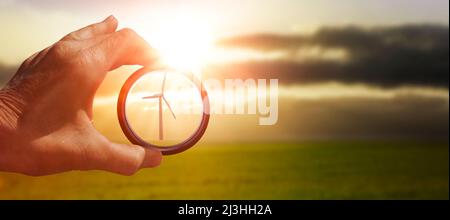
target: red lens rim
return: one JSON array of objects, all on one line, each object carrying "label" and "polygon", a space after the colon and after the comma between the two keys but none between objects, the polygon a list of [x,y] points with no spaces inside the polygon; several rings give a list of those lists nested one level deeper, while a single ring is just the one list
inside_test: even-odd
[{"label": "red lens rim", "polygon": [[197,129],[189,138],[182,142],[175,145],[168,146],[166,147],[162,147],[149,143],[138,136],[133,130],[129,124],[126,115],[126,103],[129,91],[136,82],[143,76],[155,72],[155,69],[146,68],[144,67],[135,72],[129,77],[121,88],[118,100],[117,107],[117,112],[120,125],[122,130],[129,141],[134,144],[149,148],[152,148],[161,151],[163,155],[170,155],[179,153],[184,151],[190,148],[198,142],[204,134],[207,128],[209,122],[210,112],[210,105],[208,95],[201,82],[193,73],[192,76],[191,80],[197,88],[200,93],[203,103],[203,113],[201,121]]}]

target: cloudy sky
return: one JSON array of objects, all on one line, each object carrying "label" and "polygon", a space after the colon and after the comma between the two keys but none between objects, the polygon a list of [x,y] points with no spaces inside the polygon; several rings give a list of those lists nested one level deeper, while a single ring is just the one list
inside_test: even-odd
[{"label": "cloudy sky", "polygon": [[[214,115],[206,138],[213,140],[269,139],[274,140],[292,140],[313,138],[394,137],[448,137],[449,34],[448,30],[449,2],[445,0],[400,0],[396,1],[342,0],[338,2],[305,0],[301,1],[250,0],[238,1],[146,1],[142,0],[124,1],[106,1],[7,0],[0,2],[0,85],[4,84],[21,61],[36,51],[45,47],[73,30],[113,14],[119,19],[121,27],[132,27],[153,45],[165,44],[176,45],[180,48],[179,56],[184,56],[183,50],[197,51],[186,46],[202,47],[207,40],[212,42],[203,56],[202,68],[206,78],[278,78],[281,84],[279,122],[274,126],[257,126],[256,116]],[[115,102],[111,101],[96,105],[94,119],[98,129],[113,139],[122,139],[120,128],[110,123],[115,120]],[[127,76],[124,69],[112,72],[98,91],[97,100],[113,100]],[[224,128],[230,128],[226,135],[222,132]]]}]

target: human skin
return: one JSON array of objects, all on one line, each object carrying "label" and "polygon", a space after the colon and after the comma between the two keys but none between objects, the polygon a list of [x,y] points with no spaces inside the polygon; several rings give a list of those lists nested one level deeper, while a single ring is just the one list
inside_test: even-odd
[{"label": "human skin", "polygon": [[92,106],[95,93],[108,71],[115,69],[123,65],[141,65],[150,66],[155,65],[157,59],[153,49],[139,36],[133,30],[125,28],[117,31],[118,21],[112,15],[102,22],[90,25],[77,31],[70,33],[54,44],[25,60],[19,68],[17,72],[4,88],[0,90],[0,171],[15,172],[36,176],[58,173],[73,170],[103,170],[125,175],[131,175],[143,168],[159,166],[162,157],[159,151],[133,145],[114,143],[110,141],[96,130],[92,123]]}]

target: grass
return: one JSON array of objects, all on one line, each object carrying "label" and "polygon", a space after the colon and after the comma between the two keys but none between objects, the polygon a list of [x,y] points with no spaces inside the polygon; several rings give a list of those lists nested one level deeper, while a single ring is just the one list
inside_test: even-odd
[{"label": "grass", "polygon": [[144,170],[130,177],[126,177],[100,171],[72,172],[42,177],[29,177],[16,174],[0,173],[0,199],[449,199],[449,150],[448,143],[399,141],[318,141],[314,142],[247,144],[225,144],[198,146],[182,154],[166,157],[160,168]]}]

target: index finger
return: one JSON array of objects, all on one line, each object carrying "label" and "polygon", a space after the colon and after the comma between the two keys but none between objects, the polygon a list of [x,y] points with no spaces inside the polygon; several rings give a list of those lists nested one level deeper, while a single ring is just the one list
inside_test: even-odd
[{"label": "index finger", "polygon": [[113,16],[111,16],[113,15],[109,16],[104,20],[98,23],[92,24],[76,31],[70,33],[63,38],[63,39],[76,40],[84,40],[92,38],[99,35],[107,34],[112,33],[117,29],[118,23],[117,19]]},{"label": "index finger", "polygon": [[125,28],[112,34],[98,44],[91,48],[103,59],[103,63],[106,70],[110,70],[114,69],[123,65],[132,65],[153,66],[158,63],[158,57],[155,49],[150,46],[146,41],[132,30],[128,28]]}]

